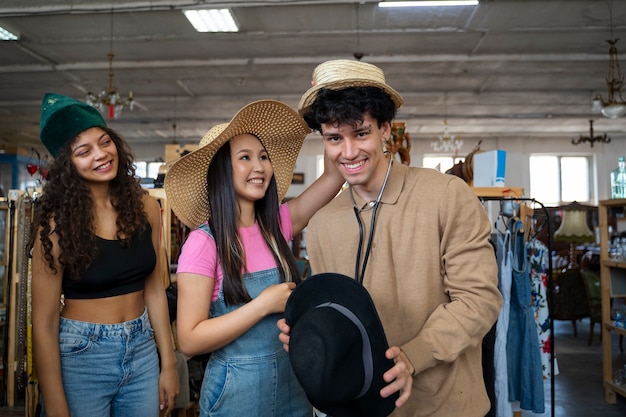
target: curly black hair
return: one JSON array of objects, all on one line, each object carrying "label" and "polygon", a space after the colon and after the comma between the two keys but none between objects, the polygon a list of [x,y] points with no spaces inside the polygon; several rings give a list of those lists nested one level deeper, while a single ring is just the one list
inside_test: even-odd
[{"label": "curly black hair", "polygon": [[396,112],[395,104],[389,95],[382,89],[378,87],[364,86],[360,87],[350,87],[339,90],[334,90],[323,88],[319,90],[313,103],[306,110],[303,117],[311,129],[321,132],[321,125],[329,123],[333,125],[350,124],[355,127],[363,121],[363,116],[366,112],[373,118],[377,120],[379,129],[384,122],[390,122],[395,118]]},{"label": "curly black hair", "polygon": [[[39,233],[43,248],[43,256],[52,272],[57,273],[57,267],[52,251],[53,247],[50,234],[57,233],[60,251],[58,263],[64,270],[64,275],[74,280],[79,280],[81,273],[85,271],[97,254],[96,237],[94,229],[94,202],[89,189],[71,161],[71,147],[72,140],[63,146],[50,166],[47,179],[41,197],[37,198],[33,224],[27,248],[30,252]],[[117,175],[111,182],[110,189],[111,202],[117,213],[117,226],[116,237],[124,247],[129,245],[131,238],[146,229],[149,223],[144,207],[142,196],[146,193],[135,176],[134,159],[130,148],[122,137],[110,128],[103,128],[116,146],[119,160]]]}]

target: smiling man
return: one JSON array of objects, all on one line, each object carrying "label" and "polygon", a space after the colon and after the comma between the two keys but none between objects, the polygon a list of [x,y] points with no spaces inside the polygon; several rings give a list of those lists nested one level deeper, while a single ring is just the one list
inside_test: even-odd
[{"label": "smiling man", "polygon": [[[302,97],[298,109],[311,128],[321,133],[326,154],[341,172],[349,187],[314,216],[309,223],[306,239],[308,253],[314,274],[333,272],[352,276],[370,292],[381,319],[390,346],[385,355],[396,364],[383,375],[387,384],[380,392],[382,398],[400,392],[393,416],[450,416],[483,417],[490,408],[482,373],[481,356],[481,340],[496,321],[502,302],[497,285],[497,268],[493,249],[489,242],[490,226],[486,213],[471,189],[459,178],[427,169],[406,166],[395,162],[384,151],[384,145],[391,135],[391,123],[404,99],[387,83],[381,69],[368,63],[346,60],[335,60],[320,64],[313,73],[313,86]],[[290,328],[281,321],[281,340],[288,346]]]}]

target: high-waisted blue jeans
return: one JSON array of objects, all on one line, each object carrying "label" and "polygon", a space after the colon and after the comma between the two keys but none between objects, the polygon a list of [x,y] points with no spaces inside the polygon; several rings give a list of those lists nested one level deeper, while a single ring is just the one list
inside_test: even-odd
[{"label": "high-waisted blue jeans", "polygon": [[[72,417],[157,417],[159,413],[159,402],[158,387],[159,365],[153,330],[149,322],[147,310],[137,319],[117,324],[98,324],[61,318],[59,335],[63,386]],[[44,409],[42,416],[46,415]]]}]

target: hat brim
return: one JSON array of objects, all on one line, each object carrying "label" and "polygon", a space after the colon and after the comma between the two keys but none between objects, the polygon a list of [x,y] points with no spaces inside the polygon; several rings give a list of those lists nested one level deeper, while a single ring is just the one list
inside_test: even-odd
[{"label": "hat brim", "polygon": [[[380,397],[380,390],[387,384],[381,376],[394,365],[393,361],[386,358],[385,353],[389,346],[379,317],[370,295],[364,287],[351,278],[344,275],[332,273],[322,273],[308,278],[293,291],[287,302],[285,309],[285,318],[291,329],[289,353],[293,371],[311,402],[318,409],[335,417],[366,415],[373,417],[388,416],[394,409],[398,394],[385,398]],[[341,334],[320,333],[320,328],[314,324],[325,314],[319,307],[327,303],[333,303],[344,307],[355,315],[362,324],[368,334],[373,370],[373,377],[370,385],[366,392],[357,398],[339,400],[335,398],[328,400],[336,393],[324,392],[324,389],[332,389],[330,384],[321,383],[322,388],[313,389],[309,388],[328,378],[318,375],[312,376],[312,365],[328,352],[319,352],[320,347],[333,345],[332,340],[309,342],[319,337],[340,338],[346,333],[339,325],[332,326]],[[354,378],[365,373],[357,371],[350,364],[347,378]],[[340,378],[335,372],[329,377]],[[317,380],[312,382],[312,377]]]},{"label": "hat brim", "polygon": [[361,78],[348,78],[340,81],[336,81],[318,84],[308,89],[302,96],[298,106],[298,110],[299,114],[303,115],[313,103],[319,91],[324,88],[332,90],[340,90],[352,87],[376,87],[380,88],[388,94],[394,102],[396,109],[400,108],[403,105],[404,101],[402,97],[397,91],[387,84]]},{"label": "hat brim", "polygon": [[170,206],[178,218],[187,226],[194,229],[209,219],[207,172],[211,161],[218,149],[235,136],[247,133],[256,135],[266,149],[274,170],[279,201],[283,199],[290,185],[297,158],[305,137],[311,130],[295,110],[283,103],[275,100],[261,100],[250,103],[237,112],[221,133],[204,146],[184,156],[171,165],[165,177],[164,187]]}]

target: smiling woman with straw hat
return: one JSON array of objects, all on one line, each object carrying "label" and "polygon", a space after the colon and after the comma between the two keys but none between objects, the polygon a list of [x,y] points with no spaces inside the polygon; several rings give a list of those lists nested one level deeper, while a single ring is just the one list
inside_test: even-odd
[{"label": "smiling woman with straw hat", "polygon": [[177,323],[178,339],[181,350],[189,356],[213,352],[206,368],[200,396],[200,416],[253,415],[283,417],[311,416],[312,408],[291,370],[288,357],[278,338],[276,323],[284,311],[286,300],[300,280],[294,257],[287,242],[304,228],[314,213],[334,197],[344,181],[336,168],[328,166],[324,174],[299,196],[284,204],[280,204],[289,187],[298,154],[309,129],[296,111],[277,100],[261,100],[246,105],[227,123],[213,127],[202,139],[199,149],[183,157],[171,166],[165,178],[165,190],[174,212],[192,231],[182,249],[178,265],[178,304]]}]

